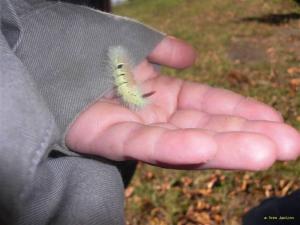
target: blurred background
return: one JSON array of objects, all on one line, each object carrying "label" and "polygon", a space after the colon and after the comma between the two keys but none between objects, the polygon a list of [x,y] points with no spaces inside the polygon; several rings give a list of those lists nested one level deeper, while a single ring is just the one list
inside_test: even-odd
[{"label": "blurred background", "polygon": [[[300,130],[300,10],[299,1],[289,0],[139,0],[116,1],[111,1],[113,13],[136,19],[161,31],[187,41],[197,49],[200,57],[192,68],[182,71],[163,68],[162,73],[197,82],[206,83],[216,87],[227,88],[246,96],[250,96],[271,105],[281,112],[288,123]],[[277,163],[268,171],[254,173],[250,172],[226,172],[217,170],[205,171],[182,171],[156,168],[143,164],[138,164],[138,169],[130,185],[126,190],[126,210],[127,224],[156,224],[160,225],[171,224],[218,224],[234,225],[241,224],[241,217],[251,208],[267,197],[276,196],[284,196],[300,188],[300,160],[296,162]],[[105,10],[111,10],[110,5]]]}]

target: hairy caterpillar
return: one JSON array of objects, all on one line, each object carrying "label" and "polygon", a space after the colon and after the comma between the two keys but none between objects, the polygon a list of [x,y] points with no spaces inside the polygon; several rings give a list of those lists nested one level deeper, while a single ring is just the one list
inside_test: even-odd
[{"label": "hairy caterpillar", "polygon": [[142,94],[141,90],[134,78],[132,72],[132,68],[129,55],[124,47],[120,46],[110,46],[108,52],[108,57],[110,61],[110,65],[112,73],[114,80],[114,84],[117,91],[118,96],[120,96],[122,100],[125,105],[132,109],[140,109],[144,107],[147,103],[146,97],[151,96],[155,92],[151,92],[146,94]]}]

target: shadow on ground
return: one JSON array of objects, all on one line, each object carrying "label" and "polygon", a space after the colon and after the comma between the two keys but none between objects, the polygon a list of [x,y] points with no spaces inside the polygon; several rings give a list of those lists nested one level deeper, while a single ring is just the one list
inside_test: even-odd
[{"label": "shadow on ground", "polygon": [[[300,19],[300,13],[289,13],[285,14],[268,14],[263,16],[257,17],[250,17],[242,18],[241,21],[244,22],[255,22],[264,23],[272,25],[279,25],[290,22],[291,21]],[[300,5],[300,0],[298,0],[297,1]]]}]

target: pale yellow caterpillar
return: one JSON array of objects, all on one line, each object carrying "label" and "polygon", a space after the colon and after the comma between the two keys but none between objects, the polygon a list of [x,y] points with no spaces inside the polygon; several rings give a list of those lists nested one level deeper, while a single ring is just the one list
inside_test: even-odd
[{"label": "pale yellow caterpillar", "polygon": [[114,80],[114,84],[118,95],[122,100],[125,105],[132,109],[140,109],[144,107],[147,103],[146,97],[151,96],[155,92],[148,93],[143,95],[141,89],[135,80],[133,74],[132,70],[132,66],[129,55],[125,48],[121,46],[110,46],[108,52],[108,57],[110,61],[110,65],[112,73]]}]

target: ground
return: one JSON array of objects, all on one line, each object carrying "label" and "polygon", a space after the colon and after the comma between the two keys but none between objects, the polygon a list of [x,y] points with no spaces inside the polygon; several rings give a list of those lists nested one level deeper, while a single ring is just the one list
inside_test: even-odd
[{"label": "ground", "polygon": [[[163,73],[184,79],[209,84],[216,87],[227,88],[246,96],[250,96],[271,105],[281,112],[287,122],[300,130],[300,7],[298,1],[288,0],[161,0],[132,0],[125,4],[114,8],[114,13],[134,18],[166,33],[185,40],[194,46],[199,54],[199,58],[191,69],[180,71],[163,68]],[[128,224],[221,224],[232,225],[241,224],[241,218],[247,210],[256,205],[264,198],[275,195],[283,196],[288,194],[300,187],[300,160],[288,163],[278,162],[269,170],[255,173],[251,172],[232,172],[215,170],[207,171],[183,171],[160,169],[143,164],[138,164],[138,170],[131,184],[126,191],[126,219]]]}]

